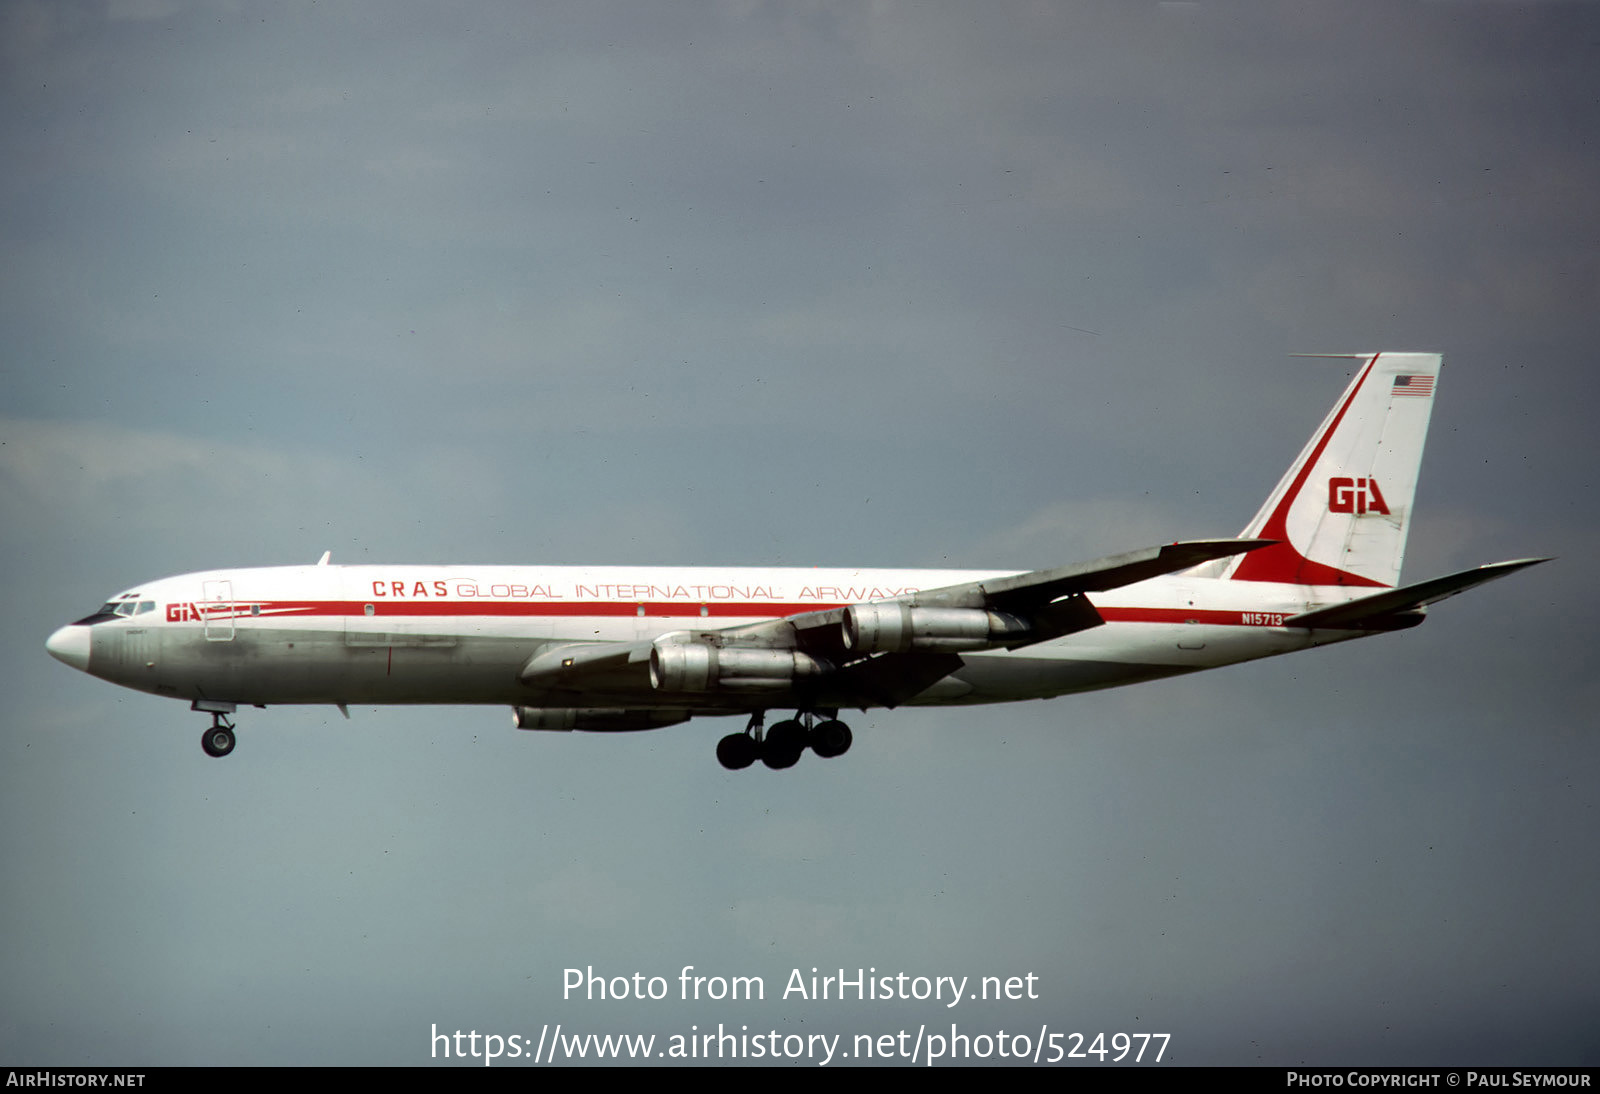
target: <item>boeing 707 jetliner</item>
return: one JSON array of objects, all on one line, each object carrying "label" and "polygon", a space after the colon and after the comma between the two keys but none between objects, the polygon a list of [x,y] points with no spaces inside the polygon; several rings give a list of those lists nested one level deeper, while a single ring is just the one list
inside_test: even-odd
[{"label": "boeing 707 jetliner", "polygon": [[[47,651],[74,668],[130,688],[179,699],[214,718],[201,743],[209,756],[227,756],[237,741],[230,716],[243,704],[506,704],[521,729],[613,731],[660,728],[701,716],[746,715],[747,728],[721,738],[716,755],[727,768],[792,766],[807,748],[822,758],[844,754],[853,736],[838,714],[847,709],[1017,701],[1140,682],[1415,626],[1430,604],[1544,559],[1510,560],[1402,587],[1398,579],[1441,359],[1434,354],[1384,353],[1371,355],[1239,539],[1180,542],[1029,573],[920,570],[385,565],[284,567],[208,571],[144,583],[49,637]],[[774,710],[796,713],[765,728],[765,715]]]}]

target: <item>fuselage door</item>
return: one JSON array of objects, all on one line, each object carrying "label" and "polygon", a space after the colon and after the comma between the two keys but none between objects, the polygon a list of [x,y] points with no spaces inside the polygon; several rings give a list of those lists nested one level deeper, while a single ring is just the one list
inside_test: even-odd
[{"label": "fuselage door", "polygon": [[235,609],[231,579],[203,581],[202,600],[198,606],[203,619],[206,639],[210,641],[232,641],[235,635],[234,613]]}]

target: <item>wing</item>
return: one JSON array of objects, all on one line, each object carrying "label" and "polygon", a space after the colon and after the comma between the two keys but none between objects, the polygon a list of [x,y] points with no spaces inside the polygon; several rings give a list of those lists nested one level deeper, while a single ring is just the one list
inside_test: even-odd
[{"label": "wing", "polygon": [[750,708],[763,690],[804,689],[819,706],[898,705],[961,666],[960,653],[995,648],[1015,649],[1100,625],[1103,621],[1085,594],[1115,588],[1271,545],[1276,541],[1226,539],[1179,542],[1061,567],[975,581],[868,603],[827,609],[725,629],[683,631],[640,642],[572,643],[547,648],[529,660],[519,674],[523,682],[548,694],[550,703],[650,697],[659,702],[663,691],[697,697],[714,690],[733,707]]},{"label": "wing", "polygon": [[1102,558],[1093,561],[928,590],[893,599],[817,611],[718,632],[736,641],[790,643],[796,648],[835,657],[846,656],[845,621],[852,608],[876,606],[927,611],[951,610],[992,612],[1013,617],[1028,626],[1010,631],[1005,640],[985,644],[1015,648],[1096,626],[1103,622],[1083,594],[1120,587],[1273,544],[1277,541],[1225,539],[1179,542]]}]

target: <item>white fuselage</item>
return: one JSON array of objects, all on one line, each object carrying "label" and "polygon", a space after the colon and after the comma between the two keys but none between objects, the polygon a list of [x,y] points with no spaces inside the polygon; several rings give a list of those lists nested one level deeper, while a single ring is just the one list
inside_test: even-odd
[{"label": "white fuselage", "polygon": [[[531,658],[552,644],[647,642],[670,632],[716,630],[1001,576],[978,571],[624,567],[321,566],[210,571],[149,582],[115,598],[131,613],[91,616],[70,639],[88,672],[118,684],[173,698],[252,704],[359,703],[539,704],[542,695],[518,675]],[[1284,627],[1285,617],[1353,595],[1345,590],[1172,575],[1090,596],[1105,624],[1013,651],[991,650],[962,654],[960,666],[907,701],[920,704],[1004,702],[1120,685],[1277,654],[1356,636],[1361,632]],[[650,703],[711,714],[783,706],[783,696],[657,696]]]}]

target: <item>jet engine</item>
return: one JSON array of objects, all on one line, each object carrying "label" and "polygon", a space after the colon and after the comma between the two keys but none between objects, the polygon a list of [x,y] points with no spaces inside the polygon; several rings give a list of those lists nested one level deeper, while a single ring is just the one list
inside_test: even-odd
[{"label": "jet engine", "polygon": [[1031,629],[1028,622],[1014,615],[983,609],[949,608],[922,608],[891,602],[850,605],[845,608],[842,626],[843,643],[848,650],[863,654],[903,652],[914,650],[945,652],[962,652],[986,649],[1012,642],[1029,634]]},{"label": "jet engine", "polygon": [[651,647],[650,674],[653,688],[666,692],[706,692],[718,690],[782,690],[791,686],[798,680],[819,675],[827,666],[808,655],[796,650],[713,646],[703,642],[659,643]]}]

